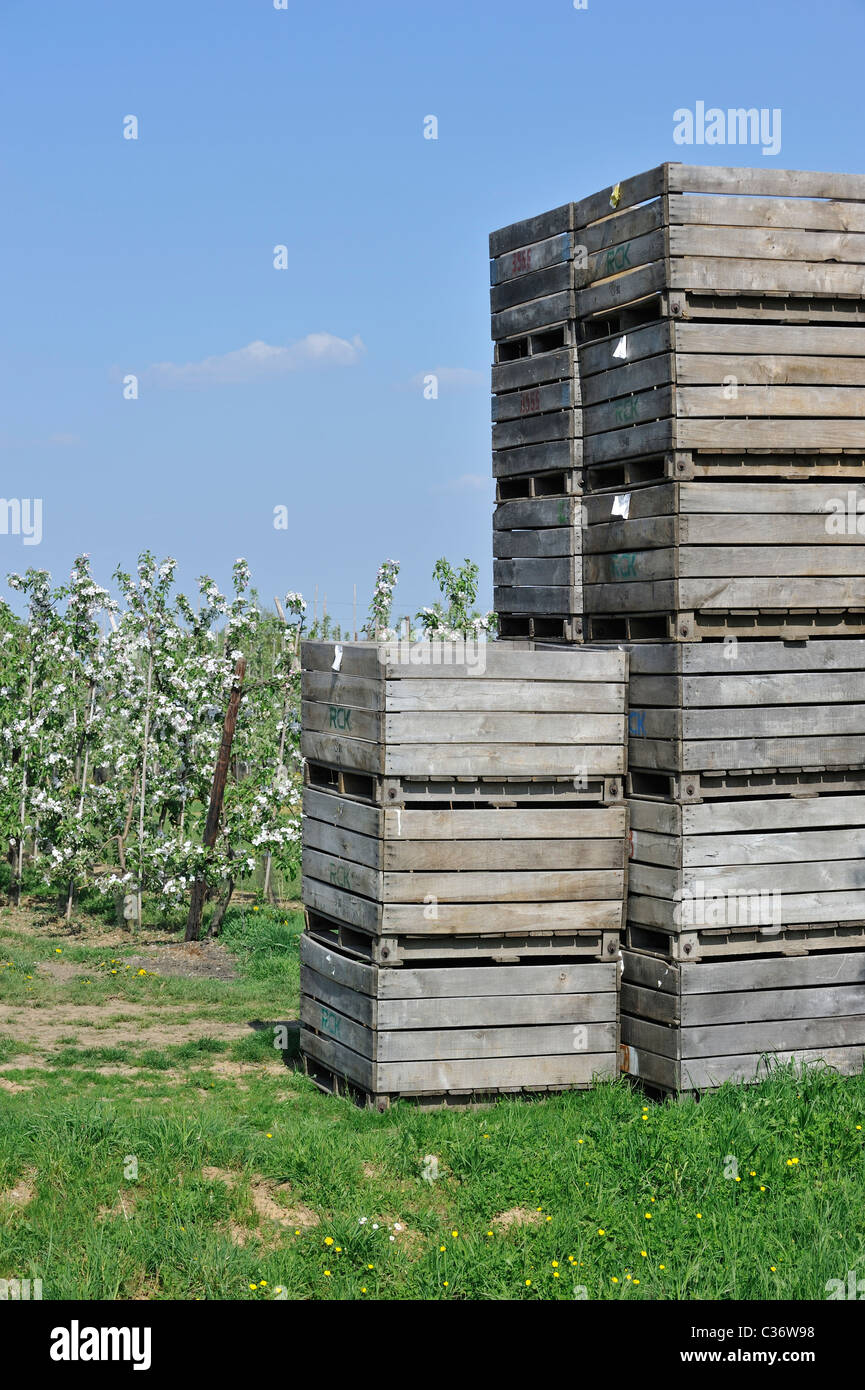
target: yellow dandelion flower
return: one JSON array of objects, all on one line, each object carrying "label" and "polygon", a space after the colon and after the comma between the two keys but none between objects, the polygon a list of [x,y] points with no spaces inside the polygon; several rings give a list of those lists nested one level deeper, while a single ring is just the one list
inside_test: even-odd
[{"label": "yellow dandelion flower", "polygon": [[263,1287],[267,1286],[267,1282],[268,1281],[262,1280],[260,1281],[259,1282],[259,1287]]},{"label": "yellow dandelion flower", "polygon": [[560,1277],[558,1271],[554,1271],[553,1273],[553,1277],[555,1278],[559,1278]]},{"label": "yellow dandelion flower", "polygon": [[329,1270],[325,1270],[324,1272],[324,1276],[326,1277],[330,1277],[331,1275],[331,1271]]},{"label": "yellow dandelion flower", "polygon": [[367,1288],[366,1287],[362,1287],[361,1290],[362,1293],[366,1293],[367,1292]]},{"label": "yellow dandelion flower", "polygon": [[750,1170],[750,1175],[752,1176],[756,1176],[756,1174],[755,1170]]},{"label": "yellow dandelion flower", "polygon": [[527,1287],[530,1286],[532,1281],[529,1279],[525,1279],[525,1284]]},{"label": "yellow dandelion flower", "polygon": [[616,1276],[612,1276],[612,1282],[616,1283],[620,1282]]},{"label": "yellow dandelion flower", "polygon": [[[374,1269],[374,1265],[370,1263],[366,1267],[370,1270]],[[444,1249],[444,1247],[441,1248]]]},{"label": "yellow dandelion flower", "polygon": [[443,1280],[444,1287],[448,1287],[449,1283],[449,1281],[445,1280],[444,1282]]},{"label": "yellow dandelion flower", "polygon": [[777,1271],[775,1266],[771,1266],[770,1269],[771,1272],[777,1272]]},{"label": "yellow dandelion flower", "polygon": [[326,1237],[324,1242],[326,1246],[334,1245],[333,1238],[329,1237]]},{"label": "yellow dandelion flower", "polygon": [[702,1213],[698,1212],[696,1213],[697,1219],[702,1219]]},{"label": "yellow dandelion flower", "polygon": [[637,1285],[641,1282],[638,1278],[636,1278],[632,1280],[634,1284]]},{"label": "yellow dandelion flower", "polygon": [[336,1254],[337,1253],[342,1253],[342,1248],[340,1247],[335,1247]]},{"label": "yellow dandelion flower", "polygon": [[605,1231],[602,1227],[598,1229],[598,1234],[601,1236],[605,1235]]},{"label": "yellow dandelion flower", "polygon": [[557,1269],[559,1266],[559,1262],[554,1260],[551,1262],[552,1268]]},{"label": "yellow dandelion flower", "polygon": [[664,1264],[660,1264],[659,1267],[660,1270],[665,1270],[665,1266]]},{"label": "yellow dandelion flower", "polygon": [[761,1185],[760,1189],[763,1193],[766,1189],[765,1186]]},{"label": "yellow dandelion flower", "polygon": [[490,1229],[486,1234],[490,1237],[494,1234],[493,1233]]},{"label": "yellow dandelion flower", "polygon": [[645,1219],[652,1219],[651,1213],[647,1212],[645,1214],[644,1212]]},{"label": "yellow dandelion flower", "polygon": [[457,1238],[458,1236],[458,1231],[453,1229],[452,1234],[452,1238]]},{"label": "yellow dandelion flower", "polygon": [[735,1178],[736,1183],[737,1182],[741,1182],[741,1177],[737,1176]]},{"label": "yellow dandelion flower", "polygon": [[254,1291],[257,1289],[257,1285],[253,1283],[252,1282],[249,1286],[250,1291]]},{"label": "yellow dandelion flower", "polygon": [[273,1137],[272,1133],[268,1132],[266,1135],[267,1138],[269,1138]]}]

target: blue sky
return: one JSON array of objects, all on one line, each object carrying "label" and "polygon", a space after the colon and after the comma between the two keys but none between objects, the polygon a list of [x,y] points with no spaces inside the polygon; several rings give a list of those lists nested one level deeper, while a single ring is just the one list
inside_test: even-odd
[{"label": "blue sky", "polygon": [[[75,554],[87,550],[102,581],[145,548],[177,558],[184,587],[205,570],[225,586],[234,557],[246,556],[263,597],[299,588],[311,601],[315,584],[338,621],[350,621],[354,583],[363,614],[380,559],[402,561],[395,613],[411,612],[434,597],[431,568],[440,554],[481,564],[483,606],[491,604],[488,231],[585,194],[665,160],[863,172],[860,58],[865,49],[865,0],[737,0],[709,5],[693,0],[590,0],[582,11],[569,0],[436,0],[436,4],[251,0],[3,1],[0,11],[0,154],[3,303],[0,375],[0,497],[43,498],[43,541],[38,547],[0,533],[0,574],[34,564],[65,579]],[[755,147],[685,149],[673,143],[673,111],[697,103],[782,109],[781,154],[768,160]],[[425,401],[420,378],[439,371],[439,398]],[[139,376],[138,400],[123,399],[123,377]],[[288,505],[289,531],[274,530],[273,510]],[[122,138],[127,115],[139,118],[139,139]],[[438,140],[422,138],[427,114],[438,119]],[[273,269],[276,245],[287,246],[288,269]]]}]

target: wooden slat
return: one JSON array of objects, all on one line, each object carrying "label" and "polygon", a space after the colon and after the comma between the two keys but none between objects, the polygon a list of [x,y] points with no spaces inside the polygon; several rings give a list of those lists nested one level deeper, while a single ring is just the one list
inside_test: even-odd
[{"label": "wooden slat", "polygon": [[569,1055],[394,1063],[377,1066],[378,1089],[385,1093],[442,1093],[455,1090],[516,1089],[524,1087],[555,1087],[586,1086],[597,1080],[616,1079],[618,1072],[618,1053],[614,1050],[596,1054],[574,1052]]},{"label": "wooden slat", "polygon": [[787,198],[813,198],[860,202],[865,199],[865,175],[788,170],[763,166],[751,167],[733,167],[692,165],[671,162],[667,167],[668,187],[671,192],[772,196]]}]

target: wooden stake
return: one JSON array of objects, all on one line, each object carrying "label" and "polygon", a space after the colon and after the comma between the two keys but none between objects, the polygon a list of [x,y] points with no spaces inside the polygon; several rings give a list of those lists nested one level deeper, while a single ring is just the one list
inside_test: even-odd
[{"label": "wooden stake", "polygon": [[[235,732],[246,666],[245,659],[241,658],[235,667],[235,678],[231,691],[224,723],[223,735],[214,774],[203,841],[206,848],[212,850],[216,843],[233,740]],[[200,931],[205,891],[205,881],[203,877],[197,877],[193,885],[189,914],[185,936],[185,941],[198,940]]]},{"label": "wooden stake", "polygon": [[355,582],[353,589],[353,636],[355,643],[358,639],[357,620],[357,586]]}]

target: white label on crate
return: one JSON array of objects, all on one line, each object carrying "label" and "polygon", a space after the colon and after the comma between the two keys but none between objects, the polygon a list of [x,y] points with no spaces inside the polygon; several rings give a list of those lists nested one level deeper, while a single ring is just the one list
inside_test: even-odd
[{"label": "white label on crate", "polygon": [[622,359],[627,359],[627,336],[623,335],[617,344],[612,354],[613,358]]},{"label": "white label on crate", "polygon": [[337,643],[335,650],[334,660],[332,664],[332,668],[335,672],[340,670],[343,653],[343,647]]},{"label": "white label on crate", "polygon": [[614,516],[619,516],[625,519],[629,517],[630,502],[631,494],[617,495],[614,497],[611,514]]}]

